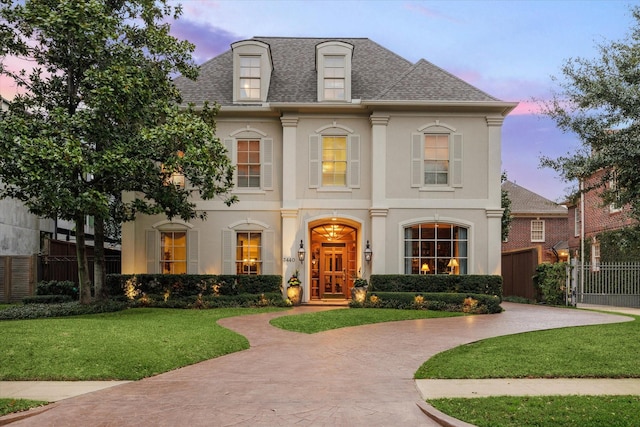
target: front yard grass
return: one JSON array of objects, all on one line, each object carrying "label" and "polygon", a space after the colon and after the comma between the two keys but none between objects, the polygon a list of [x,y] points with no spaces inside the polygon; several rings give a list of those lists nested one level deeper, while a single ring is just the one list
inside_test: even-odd
[{"label": "front yard grass", "polygon": [[49,402],[42,401],[23,399],[4,398],[0,398],[0,416],[6,415],[11,413],[24,411],[33,408],[46,405]]},{"label": "front yard grass", "polygon": [[109,313],[59,318],[1,321],[3,343],[0,349],[0,380],[136,380],[248,348],[248,341],[242,336],[216,324],[220,318],[240,315],[283,310],[278,308],[194,310],[141,308]]},{"label": "front yard grass", "polygon": [[640,377],[640,364],[637,359],[640,352],[640,316],[635,316],[635,321],[611,324],[574,327],[524,333],[487,339],[454,348],[436,355],[424,363],[416,373],[414,378],[523,378],[527,377],[546,378],[562,377],[566,378],[603,377],[607,378]]},{"label": "front yard grass", "polygon": [[347,309],[340,309],[280,317],[270,320],[272,325],[286,330],[310,334],[338,328],[385,322],[433,318],[463,316],[465,313],[424,310],[407,310],[385,309],[361,308],[351,308]]},{"label": "front yard grass", "polygon": [[428,402],[443,412],[479,427],[557,427],[561,426],[600,427],[605,426],[628,427],[637,427],[640,422],[640,396],[503,396],[495,397],[464,399],[436,399]]},{"label": "front yard grass", "polygon": [[[415,378],[582,378],[586,377],[607,378],[640,377],[640,364],[637,356],[640,352],[640,316],[634,316],[636,321],[613,324],[586,326],[531,332],[487,339],[452,349],[438,354],[425,362],[415,374]],[[499,396],[486,398],[458,399],[432,399],[427,402],[446,414],[478,426],[572,426],[593,427],[606,425],[634,427],[640,425],[640,396]]]}]

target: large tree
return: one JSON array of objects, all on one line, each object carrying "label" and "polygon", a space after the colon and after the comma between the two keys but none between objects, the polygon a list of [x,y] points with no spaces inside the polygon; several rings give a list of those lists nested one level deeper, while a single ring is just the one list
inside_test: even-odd
[{"label": "large tree", "polygon": [[[0,67],[0,73],[12,77],[25,92],[15,97],[0,123],[0,179],[5,184],[0,190],[0,197],[12,197],[23,201],[32,212],[41,216],[75,221],[81,302],[91,302],[90,284],[84,234],[85,216],[96,218],[97,241],[102,238],[103,223],[111,218],[120,221],[132,220],[139,213],[162,213],[188,220],[200,215],[192,201],[192,188],[197,188],[202,198],[222,196],[228,204],[236,199],[227,195],[231,187],[232,168],[223,145],[215,136],[214,109],[205,108],[197,114],[179,109],[180,96],[171,79],[177,72],[194,79],[198,72],[191,58],[193,45],[170,36],[167,20],[179,18],[180,8],[171,7],[166,0],[0,0],[0,56],[11,55],[30,59],[34,64],[33,70],[16,72]],[[185,176],[190,185],[184,186],[171,179],[178,174]],[[119,197],[123,191],[135,195],[125,202]]]},{"label": "large tree", "polygon": [[[553,78],[559,88],[554,94],[551,101],[543,103],[544,113],[553,119],[561,130],[575,133],[583,145],[577,152],[556,158],[543,157],[541,165],[557,170],[567,181],[585,180],[599,171],[603,172],[599,180],[589,180],[583,191],[600,188],[604,204],[614,203],[629,206],[633,216],[640,219],[640,115],[640,8],[634,7],[631,11],[636,22],[629,35],[621,41],[598,44],[599,57],[592,59],[577,58],[567,60],[562,68],[563,78]],[[615,179],[615,186],[607,185]]]}]

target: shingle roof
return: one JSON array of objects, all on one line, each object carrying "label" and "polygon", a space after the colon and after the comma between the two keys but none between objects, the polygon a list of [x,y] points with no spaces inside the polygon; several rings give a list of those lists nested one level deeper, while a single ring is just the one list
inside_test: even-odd
[{"label": "shingle roof", "polygon": [[511,203],[511,212],[515,215],[519,214],[560,215],[567,215],[567,210],[566,206],[560,205],[539,195],[516,184],[510,181],[505,181],[502,185],[502,189],[507,190]]},{"label": "shingle roof", "polygon": [[[273,64],[273,69],[267,102],[313,103],[317,101],[317,74],[315,64],[316,45],[325,41],[338,40],[354,45],[352,60],[352,98],[370,101],[449,101],[453,102],[466,101],[493,102],[500,101],[425,60],[421,60],[414,64],[367,38],[303,38],[256,37],[252,38],[270,45]],[[201,65],[199,78],[195,83],[183,77],[176,78],[175,83],[182,93],[184,103],[202,104],[205,100],[223,105],[233,105],[233,56],[230,50]]]}]

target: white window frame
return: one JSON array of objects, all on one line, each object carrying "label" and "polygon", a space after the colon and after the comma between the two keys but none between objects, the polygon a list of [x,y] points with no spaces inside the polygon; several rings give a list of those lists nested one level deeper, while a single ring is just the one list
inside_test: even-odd
[{"label": "white window frame", "polygon": [[237,233],[261,233],[261,239],[260,261],[261,265],[260,274],[276,274],[276,260],[278,256],[276,250],[275,237],[275,233],[272,227],[267,224],[260,221],[250,219],[246,219],[233,223],[222,229],[222,274],[229,275],[233,275],[237,274],[237,242],[238,240]]},{"label": "white window frame", "polygon": [[600,271],[600,258],[601,254],[600,249],[600,243],[595,236],[593,238],[591,248],[591,271],[595,272]]},{"label": "white window frame", "polygon": [[[617,182],[615,173],[614,172],[614,176],[610,179],[608,184],[609,186],[609,190],[616,193],[617,195]],[[613,214],[613,213],[617,213],[621,212],[622,208],[618,203],[614,202],[613,202],[609,204],[609,212]]]},{"label": "white window frame", "polygon": [[161,262],[162,264],[161,243],[161,239],[162,233],[178,232],[185,233],[186,237],[186,273],[191,274],[199,274],[199,232],[192,224],[177,220],[162,220],[152,225],[152,228],[145,230],[145,248],[147,271],[148,274],[157,274],[162,273]]},{"label": "white window frame", "polygon": [[[437,121],[423,126],[419,128],[417,133],[412,133],[410,147],[411,155],[411,187],[420,189],[420,191],[450,191],[463,186],[463,134],[456,132],[455,128],[449,125]],[[448,136],[448,148],[449,152],[448,167],[448,178],[446,184],[427,184],[425,178],[427,172],[425,166],[425,162],[426,140],[428,136]]]},{"label": "white window frame", "polygon": [[[255,40],[245,40],[232,44],[233,58],[233,102],[240,104],[254,104],[267,102],[267,99],[273,67],[270,48],[268,44]],[[253,89],[259,89],[256,96],[247,96],[243,92],[242,84],[245,79],[256,81],[258,82]],[[247,68],[242,64],[245,59],[257,60],[257,66]],[[250,69],[258,69],[258,74],[249,72],[249,76],[243,75],[245,70]]]},{"label": "white window frame", "polygon": [[530,231],[531,242],[545,242],[545,220],[535,219],[537,220],[531,220]]},{"label": "white window frame", "polygon": [[272,191],[274,187],[273,180],[274,182],[274,163],[274,154],[273,139],[265,137],[268,134],[253,128],[245,128],[231,133],[230,138],[225,138],[224,143],[229,155],[232,165],[237,166],[238,162],[238,141],[255,140],[259,140],[260,150],[260,187],[242,187],[238,186],[238,172],[237,167],[234,171],[234,192],[245,193],[262,193],[266,191]]},{"label": "white window frame", "polygon": [[575,210],[574,211],[574,237],[576,237],[580,236],[581,230],[581,222],[582,222],[580,206],[576,206]]},{"label": "white window frame", "polygon": [[261,100],[261,60],[260,56],[252,55],[241,55],[239,59],[240,61],[239,68],[240,72],[239,79],[239,100]]},{"label": "white window frame", "polygon": [[[236,261],[235,259],[236,267],[236,274],[241,275],[258,275],[262,274],[262,251],[263,231],[239,230],[235,231],[236,243]],[[243,251],[243,247],[239,245],[240,238],[245,235],[247,236],[247,241],[250,243],[257,234],[259,237],[260,244],[256,246],[257,256],[256,258],[239,258],[240,251]],[[252,251],[253,245],[248,246],[250,252]]]},{"label": "white window frame", "polygon": [[[309,188],[314,188],[320,191],[332,191],[336,192],[345,191],[352,191],[353,189],[360,188],[360,176],[361,140],[360,135],[351,133],[353,131],[345,127],[330,128],[330,132],[319,133],[310,135],[309,140]],[[325,137],[345,137],[347,142],[347,162],[346,181],[345,186],[324,186],[322,177],[323,149],[323,142]]]},{"label": "white window frame", "polygon": [[[469,274],[470,258],[470,240],[471,230],[468,226],[452,223],[425,221],[426,222],[406,224],[402,228],[402,239],[403,251],[402,262],[404,274]],[[423,236],[421,231],[418,237],[406,237],[407,230],[417,226],[422,230],[422,225],[434,225],[434,237]],[[451,237],[444,237],[438,236],[438,229],[444,226],[451,229]],[[465,231],[465,238],[454,237],[454,231],[457,228]],[[442,252],[441,244],[450,244],[450,253]],[[422,272],[422,266],[425,262],[429,267],[428,271]],[[452,259],[456,260],[457,266],[448,266]],[[419,272],[413,271],[415,261]],[[411,253],[406,252],[411,249]]]}]

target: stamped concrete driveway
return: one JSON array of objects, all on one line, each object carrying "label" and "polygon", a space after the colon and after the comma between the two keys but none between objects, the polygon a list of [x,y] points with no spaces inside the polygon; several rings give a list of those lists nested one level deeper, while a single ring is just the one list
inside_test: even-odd
[{"label": "stamped concrete driveway", "polygon": [[269,325],[269,320],[277,316],[328,309],[315,307],[297,307],[293,311],[222,319],[221,324],[247,337],[252,345],[250,349],[135,382],[60,401],[37,415],[14,422],[12,426],[288,426],[421,426],[438,425],[418,409],[419,394],[412,376],[419,366],[432,355],[455,346],[488,337],[544,329],[625,321],[628,317],[586,311],[504,303],[505,310],[502,314],[395,322],[340,329],[311,335],[283,331]]}]

